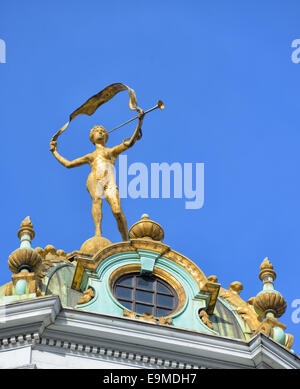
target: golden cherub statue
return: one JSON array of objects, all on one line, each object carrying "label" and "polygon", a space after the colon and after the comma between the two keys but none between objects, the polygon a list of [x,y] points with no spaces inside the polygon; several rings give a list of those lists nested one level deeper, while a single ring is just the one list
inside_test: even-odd
[{"label": "golden cherub statue", "polygon": [[[81,247],[80,251],[86,254],[94,254],[99,250],[111,243],[108,239],[102,237],[101,223],[102,219],[102,199],[105,198],[108,202],[115,218],[121,235],[124,241],[128,240],[127,222],[121,207],[120,195],[116,183],[114,172],[114,165],[119,154],[133,146],[137,140],[141,139],[142,135],[141,129],[144,115],[158,108],[164,110],[164,104],[160,99],[155,107],[153,107],[145,112],[137,106],[137,100],[134,90],[121,83],[115,83],[108,86],[98,93],[90,98],[70,115],[69,120],[52,138],[50,144],[50,150],[58,161],[64,166],[68,168],[89,164],[91,168],[91,172],[88,177],[87,182],[87,189],[92,198],[92,215],[95,226],[95,236],[87,240]],[[103,104],[110,100],[118,93],[127,90],[129,93],[129,108],[138,112],[137,116],[107,132],[104,127],[98,125],[93,127],[90,133],[90,140],[96,147],[95,151],[80,158],[70,161],[60,155],[57,151],[57,139],[63,133],[74,118],[81,114],[91,115]],[[106,145],[108,138],[108,134],[138,118],[138,124],[131,138],[126,138],[122,144],[109,148]]]},{"label": "golden cherub statue", "polygon": [[115,218],[123,241],[128,241],[127,221],[121,207],[120,197],[114,173],[114,165],[119,154],[133,146],[137,140],[141,139],[141,129],[144,117],[144,113],[141,108],[137,108],[138,112],[138,124],[132,136],[129,140],[125,139],[122,144],[109,148],[105,146],[108,139],[108,135],[106,130],[103,126],[97,125],[93,127],[90,133],[90,140],[96,147],[95,151],[77,159],[70,161],[60,155],[57,150],[57,140],[51,140],[50,145],[50,150],[58,161],[64,166],[68,168],[72,168],[86,164],[90,164],[91,172],[88,177],[86,187],[92,199],[92,215],[95,226],[95,237],[102,237],[101,223],[102,219],[102,199],[105,198],[108,202]]}]

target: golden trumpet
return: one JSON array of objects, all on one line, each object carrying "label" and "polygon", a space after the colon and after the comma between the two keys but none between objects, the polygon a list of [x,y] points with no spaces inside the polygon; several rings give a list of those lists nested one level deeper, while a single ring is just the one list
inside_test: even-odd
[{"label": "golden trumpet", "polygon": [[[144,112],[144,115],[158,108],[162,110],[165,108],[164,103],[160,100],[158,100],[157,105],[148,110]],[[137,114],[137,116],[127,121],[111,130],[106,133],[110,133],[131,122],[131,121],[135,120],[139,117]]]}]

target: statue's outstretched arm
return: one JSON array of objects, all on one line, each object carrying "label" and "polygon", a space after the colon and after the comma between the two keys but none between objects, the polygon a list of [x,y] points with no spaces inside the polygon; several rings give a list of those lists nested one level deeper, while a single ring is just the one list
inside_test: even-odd
[{"label": "statue's outstretched arm", "polygon": [[50,144],[50,150],[53,154],[56,159],[64,166],[68,168],[71,168],[79,166],[90,163],[91,159],[90,154],[88,154],[82,157],[75,159],[72,161],[70,161],[60,155],[57,151],[57,142],[55,141],[51,141]]},{"label": "statue's outstretched arm", "polygon": [[123,142],[123,143],[112,148],[112,151],[115,156],[119,155],[121,153],[134,145],[137,140],[141,139],[142,135],[141,129],[143,121],[144,116],[144,112],[140,109],[138,116],[139,116],[139,121],[135,131],[131,138],[126,138]]}]

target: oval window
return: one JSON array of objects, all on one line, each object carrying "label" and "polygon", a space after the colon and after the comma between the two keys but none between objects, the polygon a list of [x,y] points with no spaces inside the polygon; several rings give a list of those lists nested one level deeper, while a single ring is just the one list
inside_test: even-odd
[{"label": "oval window", "polygon": [[149,313],[156,317],[169,315],[176,310],[178,303],[178,297],[174,289],[167,283],[163,280],[153,275],[149,276],[140,275],[139,273],[132,273],[119,277],[114,284],[114,294],[116,298],[125,308],[138,314]]}]

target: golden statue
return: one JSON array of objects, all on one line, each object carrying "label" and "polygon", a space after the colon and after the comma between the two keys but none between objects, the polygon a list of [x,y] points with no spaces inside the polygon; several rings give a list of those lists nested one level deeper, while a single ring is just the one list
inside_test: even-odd
[{"label": "golden statue", "polygon": [[133,146],[137,140],[141,139],[141,129],[144,117],[144,113],[142,109],[138,108],[139,112],[138,115],[139,121],[135,131],[129,141],[124,139],[123,143],[111,148],[106,147],[106,143],[108,139],[108,135],[106,129],[102,126],[97,125],[93,127],[90,133],[90,140],[97,147],[95,151],[80,158],[70,161],[60,155],[57,150],[57,140],[51,140],[50,145],[50,150],[58,161],[64,166],[68,168],[72,168],[86,164],[90,164],[91,172],[88,177],[87,182],[87,189],[92,199],[92,215],[95,226],[95,236],[102,237],[101,227],[102,215],[102,199],[105,198],[108,202],[115,218],[123,241],[127,241],[128,237],[127,224],[125,216],[121,208],[121,203],[118,189],[114,173],[114,165],[119,154]]},{"label": "golden statue", "polygon": [[[114,165],[119,154],[133,146],[137,140],[141,139],[142,135],[141,129],[143,120],[145,114],[159,108],[164,110],[164,103],[159,100],[156,106],[144,112],[137,104],[136,96],[134,90],[123,84],[119,83],[115,83],[108,86],[98,93],[90,98],[70,115],[69,121],[52,137],[50,144],[50,150],[58,161],[64,166],[68,168],[89,164],[91,168],[91,172],[88,177],[87,182],[87,189],[92,198],[92,215],[95,226],[95,236],[86,241],[79,250],[89,254],[93,254],[112,242],[102,236],[101,224],[102,218],[102,199],[105,198],[108,202],[115,218],[123,241],[128,241],[127,221],[121,208],[119,192],[116,183],[114,172]],[[129,108],[138,112],[137,116],[120,125],[112,130],[108,131],[102,126],[97,125],[93,127],[90,133],[90,140],[97,147],[95,151],[80,158],[70,161],[60,155],[57,150],[57,139],[66,129],[71,121],[77,116],[81,114],[91,115],[103,104],[110,100],[118,93],[127,89],[129,93]],[[131,138],[126,138],[122,144],[109,148],[106,145],[108,138],[108,134],[136,119],[138,119],[138,124]]]}]

